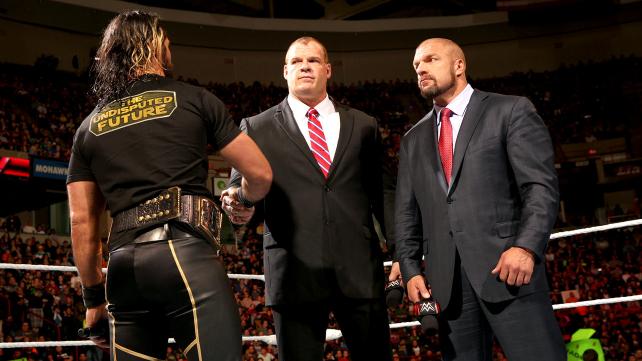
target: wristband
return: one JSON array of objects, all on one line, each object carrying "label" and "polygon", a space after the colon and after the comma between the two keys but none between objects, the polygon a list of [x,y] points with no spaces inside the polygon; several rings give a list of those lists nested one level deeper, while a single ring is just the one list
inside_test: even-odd
[{"label": "wristband", "polygon": [[86,308],[93,308],[101,305],[106,302],[106,294],[105,285],[103,281],[102,283],[92,286],[86,287],[82,286],[82,295],[84,304]]},{"label": "wristband", "polygon": [[242,186],[238,188],[237,195],[237,199],[241,204],[243,207],[248,208],[252,208],[254,205],[254,203],[245,198],[242,191]]}]

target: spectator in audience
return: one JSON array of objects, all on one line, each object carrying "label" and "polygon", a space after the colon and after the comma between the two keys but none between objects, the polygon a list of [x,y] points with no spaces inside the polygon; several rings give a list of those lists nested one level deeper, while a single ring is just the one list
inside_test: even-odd
[{"label": "spectator in audience", "polygon": [[[470,80],[477,87],[501,93],[524,94],[531,99],[546,122],[555,143],[557,161],[564,160],[559,145],[583,141],[588,133],[598,141],[615,137],[628,137],[639,122],[635,111],[612,116],[602,104],[621,104],[622,109],[638,109],[638,98],[624,95],[624,86],[634,90],[642,81],[642,57],[616,57],[599,63],[568,65],[552,71],[515,73],[499,78]],[[95,100],[88,96],[87,79],[59,71],[38,74],[30,67],[0,63],[0,150],[22,150],[37,156],[51,157],[60,149],[59,159],[67,161],[74,130],[90,111]],[[560,292],[568,289],[585,288],[581,300],[641,294],[642,266],[642,232],[639,227],[573,237],[550,242],[546,258],[552,303],[562,303]],[[388,151],[384,161],[396,168],[399,139],[412,125],[409,119],[417,119],[428,110],[417,92],[415,82],[394,81],[390,82],[363,82],[352,84],[329,84],[329,91],[338,101],[372,114],[380,120],[382,140]],[[68,272],[44,272],[38,277],[34,271],[0,270],[0,337],[3,343],[13,341],[11,334],[20,330],[24,321],[31,323],[29,302],[26,312],[19,312],[17,289],[29,299],[33,277],[43,279],[43,327],[37,330],[32,324],[33,339],[57,340],[66,307],[65,296],[70,295],[74,300],[71,305],[81,302],[70,286],[77,274]],[[639,345],[642,308],[639,301],[619,304],[589,307],[586,316],[571,318],[572,310],[554,312],[566,339],[580,327],[594,327],[607,355],[607,361],[642,360],[642,349]],[[287,89],[273,84],[263,85],[258,83],[202,84],[191,78],[190,83],[205,86],[225,102],[235,120],[262,112],[287,95]],[[46,251],[41,263],[53,265],[72,265],[68,240],[49,237],[26,245],[31,235],[6,233],[7,218],[0,220],[0,260],[4,263],[40,263],[37,244],[43,244]],[[228,252],[223,255],[227,273],[262,274],[262,241],[250,225],[237,253]],[[417,337],[420,345],[425,345],[421,360],[440,360],[438,338],[422,334],[415,328],[393,329],[391,340],[396,350],[402,338],[407,346]],[[255,320],[261,320],[268,325],[266,334],[274,334],[272,316],[269,307],[240,307],[241,318],[246,320],[243,330],[247,335],[258,335],[265,327],[257,328]],[[264,305],[262,281],[231,280],[237,298],[248,291],[253,304]],[[586,214],[567,212],[567,226],[590,226],[595,209],[586,209]],[[390,312],[391,322],[414,321],[407,301]],[[61,347],[59,352],[48,350],[39,353],[40,358],[56,360],[56,354],[76,355],[73,348]],[[103,352],[92,347],[83,347],[90,361],[102,361]],[[640,199],[638,195],[627,212],[640,218]],[[13,349],[0,349],[0,360],[13,358]],[[340,350],[340,342],[327,342],[326,351]],[[622,337],[619,342],[629,344],[625,354],[618,346],[616,329]],[[494,351],[496,360],[506,360],[497,346]],[[407,361],[409,356],[400,356],[397,350],[393,359]],[[25,315],[24,320],[13,320],[14,312]],[[44,224],[38,230],[45,235],[50,232]],[[82,322],[82,314],[72,311],[73,317]],[[177,349],[172,349],[176,359],[184,358]],[[34,258],[25,258],[27,247]],[[612,259],[621,260],[621,265],[612,263]],[[243,348],[254,347],[249,343],[243,343]],[[586,280],[579,285],[580,274]],[[331,318],[329,328],[337,321]],[[65,317],[65,322],[77,322]],[[592,74],[604,75],[596,79]]]}]

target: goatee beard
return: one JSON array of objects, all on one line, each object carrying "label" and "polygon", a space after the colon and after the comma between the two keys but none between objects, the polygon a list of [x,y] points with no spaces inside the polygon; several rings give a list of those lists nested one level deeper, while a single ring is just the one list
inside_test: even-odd
[{"label": "goatee beard", "polygon": [[437,87],[431,87],[429,88],[420,88],[420,92],[423,98],[430,100],[432,99],[441,93],[439,88]]}]

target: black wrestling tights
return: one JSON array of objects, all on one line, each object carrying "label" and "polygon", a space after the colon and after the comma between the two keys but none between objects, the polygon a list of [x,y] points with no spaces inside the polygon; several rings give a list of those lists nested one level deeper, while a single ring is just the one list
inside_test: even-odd
[{"label": "black wrestling tights", "polygon": [[168,338],[174,338],[178,346],[182,348],[189,361],[220,360],[241,361],[241,335],[239,314],[225,270],[213,248],[207,241],[197,238],[183,238],[183,239],[126,245],[110,253],[107,280],[107,296],[110,321],[111,361],[166,360]]}]

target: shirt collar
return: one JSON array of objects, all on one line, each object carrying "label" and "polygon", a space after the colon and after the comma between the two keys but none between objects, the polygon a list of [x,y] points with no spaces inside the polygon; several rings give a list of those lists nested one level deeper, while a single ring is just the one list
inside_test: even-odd
[{"label": "shirt collar", "polygon": [[[287,100],[293,114],[305,117],[306,114],[310,107],[302,102],[298,99],[290,94],[289,93]],[[328,95],[326,93],[326,97],[318,104],[314,107],[319,113],[321,117],[326,117],[331,114],[336,112],[333,104]]]},{"label": "shirt collar", "polygon": [[[463,91],[454,98],[446,107],[450,109],[453,113],[455,115],[459,116],[463,116],[464,113],[472,95],[474,90],[470,84],[467,84]],[[438,113],[444,108],[434,103],[434,110]]]}]

